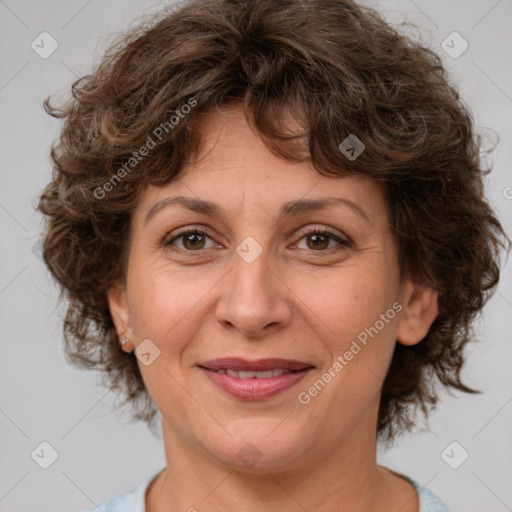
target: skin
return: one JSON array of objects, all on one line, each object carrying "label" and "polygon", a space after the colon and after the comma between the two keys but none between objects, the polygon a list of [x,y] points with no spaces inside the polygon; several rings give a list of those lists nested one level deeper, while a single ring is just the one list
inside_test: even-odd
[{"label": "skin", "polygon": [[[173,183],[161,188],[151,186],[143,191],[131,221],[131,241],[125,282],[108,290],[110,309],[121,340],[128,336],[134,347],[149,337],[161,353],[149,366],[139,364],[146,386],[161,415],[167,466],[146,493],[146,511],[281,511],[385,511],[419,512],[417,493],[407,481],[376,465],[376,424],[381,389],[396,342],[413,346],[425,336],[438,313],[436,292],[408,278],[400,281],[396,246],[390,227],[383,190],[377,182],[357,175],[340,178],[324,177],[308,164],[291,164],[270,153],[238,108],[204,115],[199,127],[205,139],[202,156]],[[251,402],[232,397],[215,387],[197,366],[200,362],[226,356],[254,359],[277,357],[308,362],[316,368],[298,384],[271,398]],[[396,302],[403,307],[308,404],[300,403],[296,395],[312,386],[350,346],[357,335],[376,322]],[[346,198],[366,213],[368,220],[344,204],[279,219],[281,204],[296,199],[318,199],[328,197]],[[176,203],[162,208],[145,223],[145,216],[158,201],[177,195],[213,201],[226,211],[223,219],[192,211]],[[263,252],[249,264],[235,250],[249,236],[256,240]],[[262,454],[256,464],[248,468],[236,455],[249,442]],[[305,236],[313,227],[328,229],[343,240],[351,240],[349,247],[330,237]],[[182,226],[206,230],[208,237],[173,237]]]}]

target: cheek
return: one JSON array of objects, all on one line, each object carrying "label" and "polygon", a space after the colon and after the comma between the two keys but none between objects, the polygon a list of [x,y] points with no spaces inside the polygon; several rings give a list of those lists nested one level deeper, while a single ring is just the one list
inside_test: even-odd
[{"label": "cheek", "polygon": [[333,384],[329,384],[330,391],[323,394],[321,400],[328,402],[334,401],[333,408],[350,405],[354,411],[360,410],[363,404],[370,403],[379,391],[388,368],[396,341],[396,285],[388,280],[385,273],[352,268],[350,272],[341,272],[328,278],[328,288],[323,288],[317,280],[315,285],[304,279],[296,282],[297,287],[302,283],[298,294],[306,306],[303,313],[309,318],[308,322],[316,332],[312,333],[323,345],[329,356],[319,378],[331,379]]},{"label": "cheek", "polygon": [[395,316],[393,310],[386,318],[386,327],[383,329],[379,320],[382,314],[392,307],[396,296],[393,286],[383,280],[377,282],[374,275],[363,272],[351,273],[341,273],[337,279],[334,275],[328,277],[323,288],[317,279],[313,284],[306,279],[298,280],[296,286],[301,290],[297,293],[305,307],[305,311],[309,311],[308,315],[320,331],[325,334],[325,338],[332,338],[332,347],[344,348],[347,340],[356,337],[379,321],[378,330],[387,330]]},{"label": "cheek", "polygon": [[147,264],[138,267],[142,270],[132,274],[133,278],[129,292],[131,296],[132,314],[132,328],[137,339],[144,337],[153,338],[162,344],[173,338],[173,332],[181,332],[188,324],[193,323],[195,312],[202,300],[207,299],[208,291],[214,287],[215,281],[204,274],[200,277],[187,272],[174,269],[168,265],[163,264],[154,266]]}]

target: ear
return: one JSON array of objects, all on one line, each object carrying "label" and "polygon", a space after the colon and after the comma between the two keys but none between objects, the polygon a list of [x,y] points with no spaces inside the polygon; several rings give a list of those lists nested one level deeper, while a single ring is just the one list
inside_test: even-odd
[{"label": "ear", "polygon": [[127,299],[126,290],[124,286],[120,284],[116,284],[107,291],[107,295],[110,312],[119,338],[121,339],[126,338],[133,340],[133,336],[131,328],[130,317]]},{"label": "ear", "polygon": [[407,279],[403,290],[402,301],[403,309],[398,320],[397,335],[397,341],[404,345],[412,346],[420,342],[427,334],[431,326],[438,314],[438,293],[431,288],[423,284],[417,283]]}]

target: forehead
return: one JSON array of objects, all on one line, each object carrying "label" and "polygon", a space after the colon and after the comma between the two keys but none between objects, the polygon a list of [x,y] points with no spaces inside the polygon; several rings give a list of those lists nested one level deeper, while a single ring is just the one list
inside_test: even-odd
[{"label": "forehead", "polygon": [[[163,187],[149,186],[141,196],[138,209],[143,217],[151,216],[157,203],[167,202],[177,204],[184,204],[178,197],[190,199],[189,204],[195,199],[196,210],[219,217],[229,215],[259,214],[270,213],[281,216],[291,211],[295,212],[306,211],[312,202],[336,203],[335,199],[349,207],[356,213],[358,209],[371,218],[370,212],[385,207],[382,185],[361,175],[345,175],[338,177],[322,176],[309,162],[293,163],[271,153],[258,134],[247,122],[242,110],[237,107],[220,111],[204,113],[196,127],[201,132],[201,147],[197,159],[183,169],[178,179]],[[288,126],[292,126],[292,122],[288,121]]]}]

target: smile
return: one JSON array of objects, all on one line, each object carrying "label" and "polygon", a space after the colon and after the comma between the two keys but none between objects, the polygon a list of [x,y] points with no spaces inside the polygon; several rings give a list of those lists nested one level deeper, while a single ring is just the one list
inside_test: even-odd
[{"label": "smile", "polygon": [[292,373],[292,371],[287,369],[275,369],[263,371],[231,370],[233,369],[221,369],[217,370],[211,370],[217,373],[230,375],[230,376],[241,379],[264,379],[281,376],[285,374]]},{"label": "smile", "polygon": [[[211,382],[220,390],[229,395],[238,399],[249,400],[259,400],[271,398],[283,392],[296,384],[304,378],[313,368],[311,367],[306,369],[297,371],[275,370],[280,375],[268,377],[258,377],[253,374],[268,374],[269,372],[243,372],[229,371],[239,374],[250,374],[250,376],[244,377],[235,376],[217,371],[200,368]],[[274,370],[269,371],[273,374]]]}]

